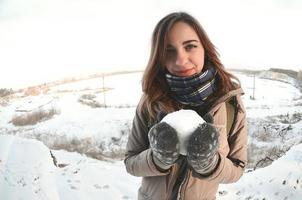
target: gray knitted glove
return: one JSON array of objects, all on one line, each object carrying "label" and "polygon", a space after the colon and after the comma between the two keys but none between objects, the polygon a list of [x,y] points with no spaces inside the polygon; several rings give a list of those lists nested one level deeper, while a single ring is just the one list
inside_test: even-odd
[{"label": "gray knitted glove", "polygon": [[195,171],[203,175],[207,175],[211,173],[216,167],[219,159],[219,155],[217,154],[219,133],[215,126],[209,123],[204,123],[199,125],[197,129],[193,132],[189,140],[187,148],[187,158],[188,162]]},{"label": "gray knitted glove", "polygon": [[159,167],[162,169],[167,169],[169,168],[175,163],[179,156],[180,145],[176,130],[168,124],[165,122],[161,122],[159,123],[154,125],[150,130],[148,134],[151,149],[152,149],[154,163]]}]

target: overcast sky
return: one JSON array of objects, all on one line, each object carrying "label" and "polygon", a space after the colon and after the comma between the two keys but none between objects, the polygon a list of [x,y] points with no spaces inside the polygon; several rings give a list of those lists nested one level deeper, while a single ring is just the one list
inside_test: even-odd
[{"label": "overcast sky", "polygon": [[296,0],[231,0],[227,1],[221,0],[126,0],[0,0],[0,88],[7,87],[17,88],[70,76],[100,72],[123,70],[144,69],[147,62],[150,45],[151,34],[155,25],[163,16],[173,11],[186,11],[198,19],[219,51],[223,62],[227,68],[235,68],[264,69],[272,67],[288,68],[302,71],[302,25],[302,1]]}]

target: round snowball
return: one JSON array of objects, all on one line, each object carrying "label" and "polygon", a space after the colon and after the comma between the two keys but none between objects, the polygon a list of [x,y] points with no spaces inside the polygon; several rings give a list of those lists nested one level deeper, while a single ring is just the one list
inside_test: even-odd
[{"label": "round snowball", "polygon": [[170,113],[164,117],[161,121],[168,123],[171,126],[177,131],[177,133],[180,143],[180,154],[184,155],[188,154],[186,149],[189,138],[189,137],[199,125],[205,123],[204,119],[199,116],[194,110],[181,110]]}]

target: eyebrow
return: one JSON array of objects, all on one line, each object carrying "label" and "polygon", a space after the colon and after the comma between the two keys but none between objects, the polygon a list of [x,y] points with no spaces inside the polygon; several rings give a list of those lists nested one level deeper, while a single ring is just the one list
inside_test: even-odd
[{"label": "eyebrow", "polygon": [[186,40],[188,41],[184,41],[182,44],[184,45],[191,42],[199,42],[196,40]]},{"label": "eyebrow", "polygon": [[[197,42],[199,41],[192,39],[194,40],[188,40],[183,42],[182,44],[185,45],[192,42]],[[173,47],[173,45],[169,44],[166,46],[169,48]]]}]

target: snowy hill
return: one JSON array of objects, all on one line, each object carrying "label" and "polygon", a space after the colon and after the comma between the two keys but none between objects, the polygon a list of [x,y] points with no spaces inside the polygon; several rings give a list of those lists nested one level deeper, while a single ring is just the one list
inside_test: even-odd
[{"label": "snowy hill", "polygon": [[226,185],[220,185],[218,195],[221,200],[249,199],[284,200],[284,199],[293,200],[300,200],[302,196],[302,144],[292,147],[284,156],[279,159],[275,161],[269,166],[246,174],[237,182],[233,184]]},{"label": "snowy hill", "polygon": [[264,71],[258,76],[261,78],[275,80],[283,82],[293,84],[291,85],[295,85],[297,84],[295,79],[291,77],[286,74],[272,71],[267,70],[269,71]]},{"label": "snowy hill", "polygon": [[11,200],[19,199],[30,200],[66,200],[86,200],[109,199],[135,199],[136,193],[136,189],[139,183],[139,179],[132,177],[126,173],[124,165],[121,161],[117,162],[107,162],[91,159],[76,153],[69,153],[65,151],[52,151],[58,163],[66,167],[59,168],[55,166],[49,150],[46,146],[36,140],[24,139],[18,137],[6,135],[0,135],[0,199]]},{"label": "snowy hill", "polygon": [[[0,135],[0,199],[56,200],[59,199],[89,200],[108,199],[125,200],[136,199],[137,192],[140,182],[140,178],[131,176],[125,171],[125,167],[121,161],[117,161],[107,162],[91,159],[76,153],[71,153],[64,151],[52,151],[58,165],[63,167],[56,167],[51,156],[50,151],[46,146],[36,140],[24,139],[13,136],[5,135]],[[282,199],[300,200],[302,193],[302,179],[301,175],[302,167],[302,144],[290,148],[286,155],[272,163],[269,167],[264,168],[251,172],[245,174],[237,183],[225,185],[221,185],[217,195],[217,199],[224,200],[247,199]]]}]

